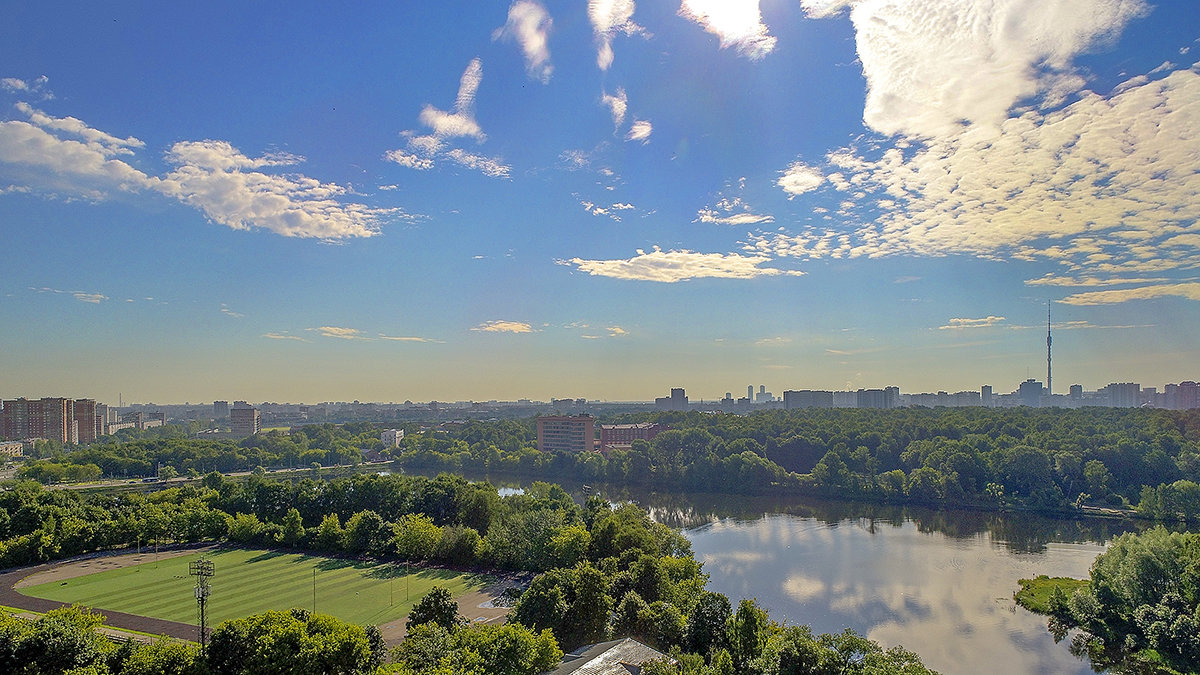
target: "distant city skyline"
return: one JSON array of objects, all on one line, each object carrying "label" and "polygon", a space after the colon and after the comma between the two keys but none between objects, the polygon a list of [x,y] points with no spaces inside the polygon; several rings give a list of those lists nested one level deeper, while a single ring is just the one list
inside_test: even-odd
[{"label": "distant city skyline", "polygon": [[0,396],[74,396],[106,401],[506,400],[576,396],[615,401],[653,399],[680,385],[696,400],[743,388],[847,390],[891,386],[914,392],[1014,389],[1024,379],[1046,377],[1046,311],[1052,306],[1054,391],[1132,381],[1152,386],[1196,378],[1200,347],[1200,11],[1180,0],[1010,0],[834,0],[697,2],[523,0],[485,4],[418,1],[342,9],[230,3],[86,6],[67,12],[50,2],[12,7],[0,34]]}]

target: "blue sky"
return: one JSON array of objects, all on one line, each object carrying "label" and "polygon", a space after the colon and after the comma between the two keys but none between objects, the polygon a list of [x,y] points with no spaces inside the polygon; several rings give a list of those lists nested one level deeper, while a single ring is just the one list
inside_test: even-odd
[{"label": "blue sky", "polygon": [[696,400],[763,384],[770,390],[899,386],[906,392],[1014,387],[1028,376],[1043,378],[1046,303],[1055,312],[1055,390],[1127,380],[1155,386],[1200,377],[1200,15],[1191,1],[1091,0],[666,0],[373,3],[345,13],[326,4],[205,3],[203,7],[30,3],[8,9],[0,39],[0,394],[85,396],[144,401],[476,400],[563,396],[643,401],[680,385]]}]

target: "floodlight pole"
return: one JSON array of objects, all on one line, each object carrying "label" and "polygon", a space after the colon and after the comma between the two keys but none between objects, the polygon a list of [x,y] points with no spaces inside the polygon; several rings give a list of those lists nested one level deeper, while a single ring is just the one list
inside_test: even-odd
[{"label": "floodlight pole", "polygon": [[194,594],[198,604],[199,614],[199,638],[201,649],[201,657],[205,655],[207,639],[207,624],[206,607],[208,598],[211,593],[211,588],[208,581],[215,573],[215,567],[212,561],[201,558],[199,560],[189,563],[189,573],[197,578]]}]

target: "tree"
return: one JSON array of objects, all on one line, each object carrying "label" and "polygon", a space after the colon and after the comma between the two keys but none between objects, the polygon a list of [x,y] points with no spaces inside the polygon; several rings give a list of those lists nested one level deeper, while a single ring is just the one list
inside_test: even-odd
[{"label": "tree", "polygon": [[768,632],[769,622],[766,612],[759,608],[753,599],[742,599],[735,615],[729,620],[727,632],[732,659],[737,672],[745,672],[750,662],[759,655],[766,643]]},{"label": "tree", "polygon": [[321,550],[330,551],[336,551],[341,550],[344,546],[345,534],[340,522],[339,516],[335,513],[325,515],[317,529],[315,540],[317,545]]},{"label": "tree", "polygon": [[356,513],[346,523],[345,532],[346,550],[353,553],[370,553],[375,554],[382,553],[393,536],[392,528],[382,518],[379,514],[372,510],[367,510]]},{"label": "tree", "polygon": [[453,631],[465,625],[467,621],[458,614],[458,604],[453,599],[450,591],[440,586],[435,586],[411,609],[406,626],[416,626],[427,623],[434,623],[448,631]]},{"label": "tree", "polygon": [[286,514],[283,525],[282,542],[288,546],[295,546],[303,537],[305,532],[301,515],[298,509],[292,507]]},{"label": "tree", "polygon": [[208,664],[214,672],[233,675],[282,675],[294,673],[336,673],[351,675],[370,673],[380,666],[364,628],[323,614],[315,614],[272,611],[257,615],[224,622],[213,631],[208,651]]},{"label": "tree", "polygon": [[726,626],[732,614],[731,605],[727,597],[719,593],[704,591],[700,595],[695,607],[688,617],[685,629],[687,649],[698,654],[707,655],[713,650],[726,648],[728,644]]},{"label": "tree", "polygon": [[443,536],[443,530],[432,522],[430,518],[422,514],[405,514],[396,522],[391,543],[398,556],[407,561],[428,559],[434,555]]}]

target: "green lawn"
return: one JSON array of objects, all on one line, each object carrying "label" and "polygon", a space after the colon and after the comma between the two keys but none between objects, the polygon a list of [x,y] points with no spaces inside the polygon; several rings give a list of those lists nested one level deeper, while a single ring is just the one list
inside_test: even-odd
[{"label": "green lawn", "polygon": [[1051,614],[1049,599],[1051,594],[1056,587],[1062,589],[1068,599],[1078,588],[1085,588],[1089,585],[1089,581],[1063,577],[1049,577],[1045,575],[1040,575],[1033,579],[1022,579],[1018,581],[1020,588],[1014,595],[1014,600],[1024,608],[1039,614]]},{"label": "green lawn", "polygon": [[[415,569],[406,576],[404,563],[368,563],[270,551],[233,549],[219,551],[206,556],[216,566],[208,606],[209,625],[270,610],[297,607],[314,610],[314,575],[316,591],[315,610],[357,624],[380,624],[407,616],[411,608],[435,584],[449,589],[454,596],[479,588],[488,581],[485,577],[442,570]],[[193,624],[198,615],[194,592],[195,578],[188,575],[188,564],[201,556],[186,555],[145,564],[19,589],[25,595]]]}]

